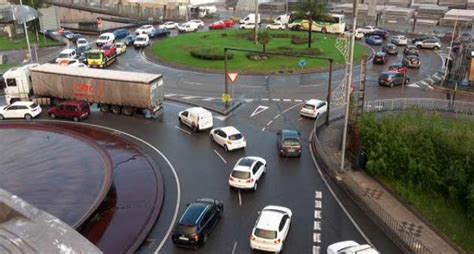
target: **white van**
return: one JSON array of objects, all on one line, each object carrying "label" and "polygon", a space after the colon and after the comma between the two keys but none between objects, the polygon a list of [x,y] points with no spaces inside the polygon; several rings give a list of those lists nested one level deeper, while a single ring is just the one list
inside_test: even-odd
[{"label": "white van", "polygon": [[178,116],[179,122],[188,126],[194,130],[194,131],[198,131],[206,129],[209,129],[213,127],[213,117],[211,112],[201,107],[192,107],[180,112],[179,112]]},{"label": "white van", "polygon": [[[245,18],[241,19],[240,19],[239,23],[242,24],[250,24],[248,23],[254,24],[256,23],[255,20],[255,14],[248,14]],[[257,24],[258,22],[260,25],[261,21],[260,18],[260,14],[258,14],[258,20]]]},{"label": "white van", "polygon": [[69,60],[74,59],[77,57],[76,52],[76,50],[72,48],[69,48],[62,50],[56,59],[56,63],[60,63],[60,62]]},{"label": "white van", "polygon": [[113,43],[115,40],[115,35],[112,33],[104,33],[100,35],[96,41],[96,45],[99,47],[106,44]]},{"label": "white van", "polygon": [[300,115],[303,116],[317,119],[322,114],[327,112],[327,102],[325,101],[315,99],[311,99],[307,101],[306,100],[305,104],[300,111]]},{"label": "white van", "polygon": [[278,23],[286,25],[289,23],[290,15],[284,14],[279,16],[273,20],[273,23]]}]

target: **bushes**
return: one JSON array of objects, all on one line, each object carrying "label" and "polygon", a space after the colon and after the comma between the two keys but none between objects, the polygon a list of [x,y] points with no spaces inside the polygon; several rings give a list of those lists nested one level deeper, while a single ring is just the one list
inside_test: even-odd
[{"label": "bushes", "polygon": [[457,202],[462,206],[467,216],[474,220],[474,121],[469,119],[455,119],[445,118],[437,114],[430,114],[416,111],[383,117],[383,119],[378,119],[373,115],[367,115],[363,118],[361,128],[363,146],[368,155],[367,172],[373,175],[377,175],[401,182],[418,190],[431,192]]},{"label": "bushes", "polygon": [[[213,48],[206,48],[204,49],[192,49],[190,52],[191,56],[201,59],[208,60],[224,60],[224,58],[225,58],[223,49]],[[232,59],[234,55],[230,52],[228,52],[228,60]]]},{"label": "bushes", "polygon": [[267,60],[271,57],[269,55],[265,54],[251,53],[247,53],[246,56],[249,60],[258,61],[263,60]]}]

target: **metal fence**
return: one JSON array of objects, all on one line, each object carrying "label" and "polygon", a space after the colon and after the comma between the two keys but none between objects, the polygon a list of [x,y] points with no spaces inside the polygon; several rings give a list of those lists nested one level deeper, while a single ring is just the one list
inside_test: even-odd
[{"label": "metal fence", "polygon": [[[384,231],[406,253],[425,254],[434,253],[421,242],[418,239],[414,234],[408,231],[382,207],[366,193],[362,190],[356,182],[347,179],[344,181],[340,181],[342,187],[349,191],[355,198],[359,199],[360,207],[381,227]],[[471,102],[459,101],[454,102],[447,100],[428,98],[397,98],[395,99],[387,99],[367,101],[364,108],[364,112],[380,112],[401,111],[416,108],[429,111],[436,111],[474,115],[474,103]],[[328,169],[327,172],[334,177],[339,173],[339,165],[331,159],[330,155],[326,153],[318,137],[318,132],[321,126],[325,124],[325,118],[320,118],[315,122],[313,134],[311,141],[312,150],[319,162],[324,168]],[[344,118],[344,107],[336,107],[331,109],[330,122]]]}]

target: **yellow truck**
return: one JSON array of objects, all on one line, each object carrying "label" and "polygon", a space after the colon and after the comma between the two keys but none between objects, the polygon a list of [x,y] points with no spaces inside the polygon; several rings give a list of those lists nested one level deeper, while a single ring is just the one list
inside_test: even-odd
[{"label": "yellow truck", "polygon": [[106,57],[105,51],[103,50],[90,50],[87,54],[87,63],[88,67],[93,67],[104,68],[112,64],[116,59],[116,54],[111,55],[110,57]]}]

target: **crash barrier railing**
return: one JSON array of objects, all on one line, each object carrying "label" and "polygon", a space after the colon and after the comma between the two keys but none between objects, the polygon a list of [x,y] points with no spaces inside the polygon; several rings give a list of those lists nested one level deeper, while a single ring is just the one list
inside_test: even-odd
[{"label": "crash barrier railing", "polygon": [[[416,235],[412,233],[388,213],[373,199],[367,193],[361,189],[357,183],[349,179],[344,179],[344,181],[339,181],[342,185],[354,198],[359,199],[360,206],[384,231],[405,253],[426,254],[433,252],[421,242],[418,239]],[[467,114],[471,115],[474,114],[474,103],[462,101],[451,101],[439,99],[425,98],[397,98],[395,99],[387,99],[367,101],[364,108],[364,112],[382,112],[401,111],[416,108],[424,110]],[[340,168],[338,162],[330,159],[330,155],[326,153],[318,137],[318,132],[325,123],[325,118],[318,118],[315,123],[311,139],[311,146],[314,154],[318,161],[332,177],[336,177],[340,172]],[[330,113],[330,122],[344,118],[344,107],[334,107]]]}]

